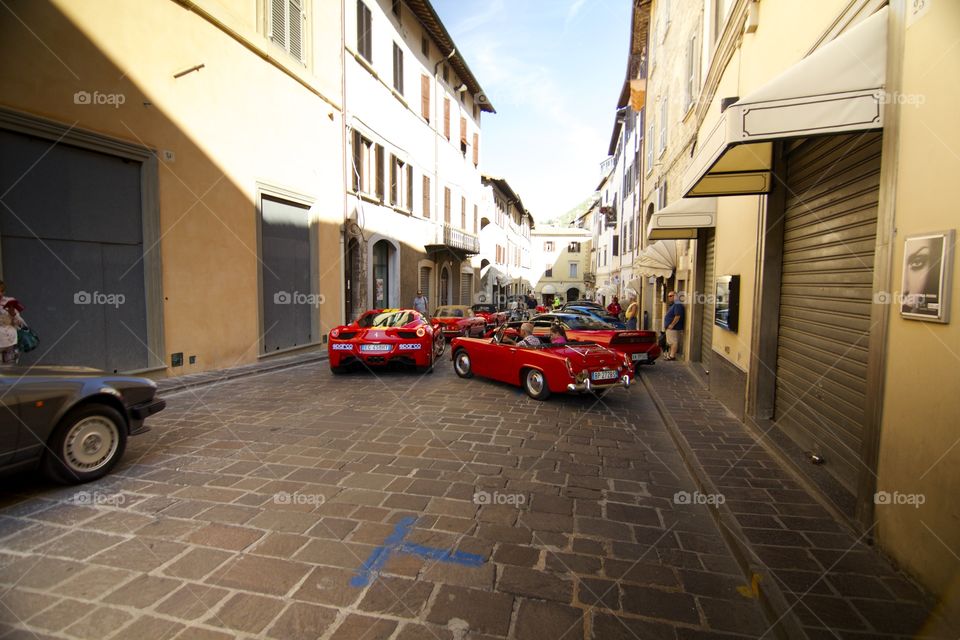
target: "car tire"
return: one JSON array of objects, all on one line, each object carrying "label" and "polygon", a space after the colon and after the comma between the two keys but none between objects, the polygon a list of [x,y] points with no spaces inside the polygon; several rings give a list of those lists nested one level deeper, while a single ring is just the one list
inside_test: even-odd
[{"label": "car tire", "polygon": [[53,480],[65,484],[79,484],[89,482],[105,476],[121,458],[125,450],[128,429],[126,419],[115,408],[102,404],[86,404],[69,411],[61,420],[47,444],[47,448],[42,463],[43,472]]},{"label": "car tire", "polygon": [[525,369],[522,373],[522,385],[525,392],[532,398],[538,400],[546,400],[550,395],[550,390],[544,373],[536,369]]},{"label": "car tire", "polygon": [[446,341],[445,336],[441,333],[437,339],[436,339],[434,344],[435,360],[440,359],[445,352],[446,345]]},{"label": "car tire", "polygon": [[420,374],[432,374],[434,370],[435,359],[433,351],[430,351],[429,361],[427,365],[419,366],[421,365],[416,366],[416,371]]},{"label": "car tire", "polygon": [[469,354],[465,349],[458,349],[454,356],[454,369],[457,375],[462,378],[473,378],[472,363]]}]

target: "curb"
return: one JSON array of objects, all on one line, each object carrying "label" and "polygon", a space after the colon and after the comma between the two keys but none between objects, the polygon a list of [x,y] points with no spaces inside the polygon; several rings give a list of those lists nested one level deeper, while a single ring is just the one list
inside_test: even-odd
[{"label": "curb", "polygon": [[169,394],[237,379],[328,360],[328,356],[325,352],[314,355],[268,364],[247,365],[243,366],[163,379],[158,381],[158,393]]},{"label": "curb", "polygon": [[[748,584],[752,587],[765,616],[771,624],[771,630],[776,637],[791,640],[810,640],[769,568],[757,557],[748,543],[744,542],[746,537],[735,516],[726,504],[709,504],[708,507],[723,537],[740,567]],[[674,441],[688,470],[701,492],[707,494],[721,494],[712,482],[687,441],[648,378],[644,373],[641,377],[645,388],[651,397],[671,437]]]}]

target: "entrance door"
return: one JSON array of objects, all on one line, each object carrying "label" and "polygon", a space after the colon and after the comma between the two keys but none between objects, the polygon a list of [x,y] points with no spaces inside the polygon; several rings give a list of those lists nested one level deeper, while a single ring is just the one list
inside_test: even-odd
[{"label": "entrance door", "polygon": [[777,425],[804,450],[823,456],[825,469],[854,494],[856,490],[865,420],[866,387],[881,154],[881,133],[863,135],[835,136],[812,139],[795,145],[787,154],[787,189],[775,407]]},{"label": "entrance door", "polygon": [[312,324],[319,305],[310,282],[314,263],[311,252],[309,208],[301,204],[264,196],[261,200],[261,281],[263,320],[263,353],[306,345],[312,343]]},{"label": "entrance door", "polygon": [[446,266],[441,269],[440,282],[440,299],[439,304],[443,306],[451,304],[450,297],[450,273]]},{"label": "entrance door", "polygon": [[389,271],[390,244],[384,240],[380,240],[373,246],[373,308],[380,309],[389,307],[390,276]]}]

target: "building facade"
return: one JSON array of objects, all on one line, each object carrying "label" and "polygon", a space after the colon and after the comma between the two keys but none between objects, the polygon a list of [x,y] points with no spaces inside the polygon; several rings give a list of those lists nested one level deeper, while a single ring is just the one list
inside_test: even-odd
[{"label": "building facade", "polygon": [[473,265],[480,275],[479,286],[474,297],[477,303],[493,303],[505,307],[511,297],[524,294],[532,290],[531,270],[532,266],[531,232],[534,226],[533,216],[524,207],[522,201],[505,179],[484,174],[482,180],[484,188],[480,205],[480,253],[473,258]]},{"label": "building facade", "polygon": [[479,169],[481,114],[495,112],[430,3],[424,0],[347,0],[345,12],[345,119],[349,151],[346,208],[344,227],[346,316],[352,318],[365,309],[411,305],[418,289],[428,297],[430,305],[471,303],[479,283],[470,258],[479,253],[479,213],[482,191]]},{"label": "building facade", "polygon": [[533,273],[533,290],[538,302],[549,307],[557,297],[561,302],[582,299],[587,289],[583,275],[590,269],[591,241],[591,232],[573,227],[550,227],[542,225],[532,231]]}]

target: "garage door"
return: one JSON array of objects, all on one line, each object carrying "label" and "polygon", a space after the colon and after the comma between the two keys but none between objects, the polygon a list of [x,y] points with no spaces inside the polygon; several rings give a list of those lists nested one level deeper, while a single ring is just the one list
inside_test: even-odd
[{"label": "garage door", "polygon": [[842,484],[855,493],[865,418],[865,402],[881,150],[880,133],[825,137],[797,143],[787,154],[787,194],[779,332],[775,416],[778,426],[803,448],[824,457],[826,469]]},{"label": "garage door", "polygon": [[713,229],[704,230],[705,237],[704,282],[703,291],[705,295],[701,331],[701,365],[705,372],[709,373],[711,365],[712,353],[712,339],[714,323],[714,297],[716,289],[715,276],[715,233]]},{"label": "garage door", "polygon": [[309,207],[300,204],[264,196],[261,201],[261,268],[264,353],[307,345],[313,341],[312,321],[319,308],[319,297],[314,294],[311,282],[312,267]]},{"label": "garage door", "polygon": [[143,243],[139,162],[0,129],[0,246],[4,278],[8,294],[19,299],[26,308],[24,317],[41,338],[40,348],[24,356],[22,363],[85,365],[112,371],[132,371],[149,366],[143,259]]}]

